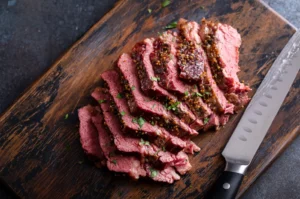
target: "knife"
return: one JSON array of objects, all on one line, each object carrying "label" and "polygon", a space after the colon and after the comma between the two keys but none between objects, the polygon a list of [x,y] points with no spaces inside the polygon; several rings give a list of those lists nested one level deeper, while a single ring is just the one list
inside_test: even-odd
[{"label": "knife", "polygon": [[253,97],[222,153],[222,154],[226,161],[226,165],[225,169],[208,194],[206,198],[213,199],[234,199],[242,182],[244,175],[256,152],[264,138],[270,126],[286,96],[293,82],[296,77],[300,67],[300,31],[297,31],[289,41],[275,61]]}]

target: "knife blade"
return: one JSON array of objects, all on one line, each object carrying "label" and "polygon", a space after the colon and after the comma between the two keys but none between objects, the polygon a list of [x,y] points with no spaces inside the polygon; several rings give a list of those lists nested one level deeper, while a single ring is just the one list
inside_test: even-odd
[{"label": "knife blade", "polygon": [[224,171],[216,182],[214,187],[209,193],[208,198],[219,199],[234,199],[241,184],[245,173],[254,156],[279,110],[293,82],[296,77],[300,67],[300,31],[297,31],[289,41],[275,61],[260,85],[245,111],[242,117],[229,140],[224,149],[222,154],[226,161],[226,166]]}]

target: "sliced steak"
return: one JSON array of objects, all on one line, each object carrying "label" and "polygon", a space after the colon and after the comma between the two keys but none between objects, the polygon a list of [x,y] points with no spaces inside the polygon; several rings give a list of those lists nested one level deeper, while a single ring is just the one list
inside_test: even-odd
[{"label": "sliced steak", "polygon": [[[192,135],[196,135],[199,133],[191,128],[177,117],[169,111],[165,109],[163,105],[157,101],[151,99],[143,94],[140,88],[140,84],[137,75],[136,77],[137,72],[133,62],[129,54],[122,54],[118,61],[117,65],[121,73],[121,82],[125,89],[126,94],[125,95],[128,100],[128,104],[131,111],[133,113],[143,114],[143,117],[147,119],[151,123],[157,124],[166,128],[170,132],[174,135],[181,137],[188,137]],[[134,90],[130,89],[134,87]]]},{"label": "sliced steak", "polygon": [[[176,91],[177,94],[181,95],[181,100],[184,101],[196,116],[198,118],[205,120],[205,124],[204,128],[205,130],[212,127],[219,127],[219,121],[217,116],[213,114],[213,112],[210,108],[202,99],[197,86],[188,85],[179,79],[179,75],[177,71],[177,63],[176,52],[178,36],[177,33],[173,33],[169,31],[162,34],[154,43],[154,51],[151,55],[151,61],[156,75],[160,77],[160,79],[167,79],[165,84],[161,84],[166,90]],[[176,87],[177,90],[174,90],[173,87]],[[168,57],[172,57],[172,59],[168,59]],[[164,74],[168,74],[165,77]],[[209,120],[206,119],[209,118]]]},{"label": "sliced steak", "polygon": [[[228,113],[233,114],[234,105],[227,101],[223,92],[219,88],[213,79],[210,66],[209,66],[205,52],[201,46],[201,39],[198,33],[199,31],[199,24],[195,22],[189,22],[183,19],[179,19],[178,25],[181,35],[181,42],[179,45],[179,53],[178,57],[184,57],[186,60],[186,57],[196,57],[191,60],[197,60],[194,62],[201,62],[203,66],[203,70],[197,74],[199,82],[199,88],[200,94],[204,100],[210,107],[215,113],[225,114]],[[184,49],[194,49],[194,51],[187,51]]]},{"label": "sliced steak", "polygon": [[147,164],[146,167],[147,175],[155,181],[162,182],[166,182],[172,184],[175,180],[179,180],[180,178],[180,177],[176,172],[173,167],[169,166],[166,167],[162,170],[158,170],[154,168],[150,167],[152,166]]},{"label": "sliced steak", "polygon": [[154,137],[154,142],[157,146],[164,147],[168,150],[174,148],[182,149],[186,147],[186,142],[179,138],[170,134],[169,132],[162,128],[154,124],[151,124],[146,121],[142,124],[137,124],[137,118],[132,115],[131,114],[125,97],[123,97],[123,92],[124,94],[123,88],[120,82],[120,78],[118,73],[114,70],[110,70],[105,72],[101,75],[102,78],[106,83],[109,89],[108,91],[112,98],[114,103],[111,105],[117,107],[119,114],[119,118],[122,122],[124,131],[129,132],[136,134],[140,137],[144,137],[144,135],[148,135],[152,140]]},{"label": "sliced steak", "polygon": [[249,100],[248,95],[243,93],[250,91],[251,89],[243,83],[240,82],[237,73],[241,70],[238,64],[239,60],[239,48],[241,44],[241,38],[237,30],[230,26],[225,24],[217,23],[203,19],[199,33],[203,42],[203,46],[208,56],[208,58],[214,78],[219,87],[227,94],[230,94],[231,96],[226,98],[233,103],[238,107],[243,107]]},{"label": "sliced steak", "polygon": [[159,86],[158,82],[160,81],[160,78],[155,76],[154,70],[150,60],[150,54],[155,51],[153,45],[154,39],[147,38],[143,41],[136,44],[132,52],[132,59],[135,64],[139,78],[142,90],[146,93],[151,96],[155,96],[155,99],[162,101],[166,108],[171,111],[174,115],[178,116],[181,120],[189,125],[196,130],[200,130],[203,126],[203,122],[197,118],[187,106],[186,104],[182,102],[175,96],[163,88]]},{"label": "sliced steak", "polygon": [[103,117],[101,113],[97,111],[97,114],[93,115],[91,119],[98,132],[98,141],[99,139],[98,146],[100,142],[100,146],[107,160],[107,165],[108,169],[112,171],[125,173],[132,177],[132,178],[137,179],[141,176],[146,176],[146,171],[143,164],[138,157],[132,156],[134,155],[129,155],[121,154],[117,149],[113,142],[113,139],[109,131],[105,126]]},{"label": "sliced steak", "polygon": [[[176,164],[181,163],[187,159],[180,154],[173,154],[160,148],[146,140],[134,138],[129,136],[123,132],[121,124],[118,118],[115,114],[108,102],[111,100],[108,94],[106,89],[97,88],[92,94],[92,95],[97,101],[101,100],[105,100],[106,102],[100,104],[104,118],[105,123],[112,134],[114,139],[114,143],[119,151],[130,153],[135,153],[139,154],[143,159],[145,156],[145,161],[150,161],[161,166],[161,164],[166,165],[175,166],[176,169]],[[190,164],[187,160],[186,164]]]},{"label": "sliced steak", "polygon": [[99,167],[106,164],[106,160],[104,156],[103,152],[99,146],[97,129],[95,127],[92,122],[92,115],[96,113],[93,107],[89,105],[88,105],[84,107],[83,107],[78,110],[78,114],[80,122],[80,126],[79,130],[80,136],[80,140],[82,147],[84,151],[91,160],[94,161],[96,166]]}]

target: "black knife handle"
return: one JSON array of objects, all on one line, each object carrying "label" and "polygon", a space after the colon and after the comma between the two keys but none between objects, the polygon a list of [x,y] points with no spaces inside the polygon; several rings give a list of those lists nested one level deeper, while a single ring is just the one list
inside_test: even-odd
[{"label": "black knife handle", "polygon": [[228,171],[223,171],[223,172],[214,185],[214,186],[210,191],[207,196],[207,199],[235,199],[235,197],[238,191],[243,179],[244,175],[239,173],[236,173]]}]

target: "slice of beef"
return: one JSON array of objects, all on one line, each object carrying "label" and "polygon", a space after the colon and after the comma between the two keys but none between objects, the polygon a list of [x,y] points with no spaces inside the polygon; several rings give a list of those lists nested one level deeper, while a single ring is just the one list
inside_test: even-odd
[{"label": "slice of beef", "polygon": [[113,139],[109,131],[105,126],[103,117],[101,113],[97,111],[97,114],[93,115],[91,119],[98,132],[98,139],[94,140],[99,140],[98,144],[98,146],[100,142],[100,146],[107,160],[107,165],[108,169],[112,171],[125,173],[132,177],[132,178],[137,179],[141,176],[143,177],[146,176],[146,171],[143,164],[138,157],[132,156],[134,155],[129,155],[121,154],[117,149],[113,142]]},{"label": "slice of beef", "polygon": [[[185,83],[179,79],[179,75],[177,69],[177,65],[176,50],[177,46],[178,34],[167,31],[162,34],[154,43],[154,50],[151,54],[151,60],[153,68],[155,73],[161,80],[163,79],[165,80],[158,83],[165,82],[160,85],[168,90],[174,91],[181,96],[181,100],[185,102],[196,116],[198,118],[202,119],[211,118],[208,123],[204,127],[205,130],[211,127],[217,127],[219,124],[218,120],[212,118],[216,118],[209,106],[204,102],[199,94],[198,88],[194,86]],[[172,57],[172,59],[169,58]]]},{"label": "slice of beef", "polygon": [[103,152],[99,146],[97,129],[94,126],[91,119],[93,114],[95,114],[95,111],[93,107],[89,105],[83,107],[78,110],[78,114],[80,122],[80,126],[79,130],[80,136],[80,140],[82,147],[84,151],[92,161],[94,161],[96,166],[99,167],[106,164],[106,160],[104,156]]},{"label": "slice of beef", "polygon": [[[114,110],[111,110],[111,106],[108,102],[111,100],[108,94],[106,89],[97,88],[92,94],[92,95],[97,101],[101,100],[105,100],[106,102],[100,104],[104,118],[105,123],[112,134],[114,139],[114,142],[118,150],[123,152],[140,154],[143,159],[145,156],[145,161],[150,161],[161,166],[161,164],[164,165],[176,166],[177,163],[181,163],[187,159],[180,154],[173,154],[160,148],[146,140],[134,138],[123,132],[120,121],[116,115]],[[186,164],[190,164],[187,160]]]},{"label": "slice of beef", "polygon": [[225,24],[217,23],[203,19],[199,33],[203,42],[203,46],[208,56],[208,58],[214,78],[218,85],[226,94],[230,94],[231,96],[226,98],[239,107],[243,107],[249,100],[248,96],[244,93],[252,89],[239,81],[237,74],[240,70],[240,68],[238,64],[239,60],[239,48],[241,44],[241,38],[237,30],[230,26]]},{"label": "slice of beef", "polygon": [[159,77],[156,77],[150,59],[150,54],[155,51],[153,45],[154,39],[147,38],[143,41],[136,44],[132,51],[132,59],[136,66],[142,90],[147,94],[151,96],[155,96],[155,99],[160,100],[165,106],[169,110],[175,115],[179,117],[182,121],[186,123],[196,130],[200,130],[203,126],[203,122],[197,118],[187,106],[186,104],[182,102],[175,96],[163,88],[159,86],[158,82],[161,80]]},{"label": "slice of beef", "polygon": [[[191,128],[177,117],[169,111],[165,109],[163,105],[157,101],[151,99],[143,94],[140,87],[140,83],[137,76],[136,77],[137,72],[133,62],[129,54],[122,54],[118,61],[117,66],[121,73],[121,82],[125,89],[126,93],[125,95],[128,100],[128,103],[131,113],[143,114],[143,117],[149,121],[164,127],[171,133],[179,137],[188,137],[192,135],[196,135],[199,133]],[[134,87],[134,90],[130,89]]]},{"label": "slice of beef", "polygon": [[[199,76],[199,90],[201,95],[204,100],[210,107],[215,113],[224,114],[228,113],[232,114],[234,109],[234,105],[227,101],[223,92],[219,88],[216,83],[212,75],[210,66],[209,66],[207,58],[205,52],[201,46],[201,39],[198,33],[200,28],[199,29],[199,24],[193,21],[190,22],[183,19],[179,19],[178,25],[181,35],[181,41],[179,49],[180,55],[179,53],[178,57],[191,57],[189,56],[196,57],[192,60],[197,60],[194,62],[201,62],[203,66],[203,70],[196,75]],[[190,52],[183,49],[193,49],[195,50]]]},{"label": "slice of beef", "polygon": [[157,146],[164,147],[167,149],[182,149],[186,147],[186,142],[179,138],[170,134],[169,132],[162,128],[154,124],[151,124],[146,121],[141,125],[134,121],[137,120],[130,112],[126,98],[122,96],[124,92],[122,86],[120,82],[119,74],[114,70],[110,70],[105,72],[101,76],[106,83],[109,89],[108,91],[114,102],[111,106],[116,106],[120,114],[118,114],[123,126],[124,131],[133,133],[140,137],[147,135],[154,140],[154,142]]},{"label": "slice of beef", "polygon": [[147,164],[146,167],[147,175],[155,181],[162,182],[166,182],[172,184],[175,180],[179,180],[180,178],[180,177],[176,172],[173,167],[169,166],[166,167],[162,170],[158,170],[154,168],[150,167],[152,166]]},{"label": "slice of beef", "polygon": [[190,85],[185,84],[184,82],[179,79],[179,75],[177,69],[177,63],[176,52],[177,42],[176,44],[177,37],[177,33],[170,31],[166,31],[158,38],[153,42],[153,50],[150,55],[150,58],[155,76],[159,78],[158,84],[165,89],[175,92],[181,95],[185,95],[186,91],[190,91]]}]

